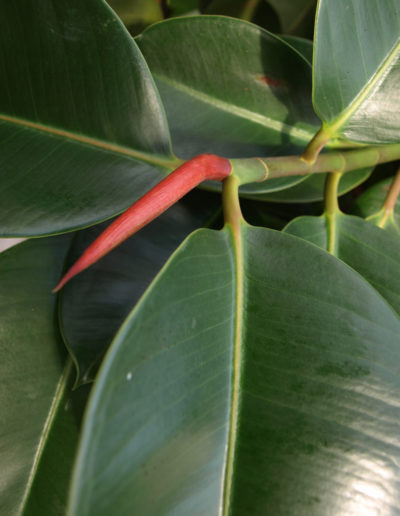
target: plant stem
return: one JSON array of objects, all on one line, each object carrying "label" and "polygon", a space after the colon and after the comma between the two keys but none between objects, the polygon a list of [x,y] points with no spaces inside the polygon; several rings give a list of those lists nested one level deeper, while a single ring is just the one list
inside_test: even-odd
[{"label": "plant stem", "polygon": [[312,165],[316,160],[323,147],[328,143],[331,138],[331,134],[322,127],[320,129],[314,136],[307,146],[301,157],[302,160],[308,164]]},{"label": "plant stem", "polygon": [[233,168],[233,174],[240,174],[241,178],[246,175],[245,170],[247,170],[251,163],[252,171],[252,178],[256,177],[256,169],[258,166],[258,173],[259,181],[274,178],[301,175],[308,175],[312,173],[325,173],[334,170],[339,170],[344,173],[363,168],[374,166],[380,163],[388,162],[400,159],[400,144],[386,144],[384,145],[365,147],[359,149],[344,151],[337,151],[327,152],[319,155],[314,163],[307,163],[300,155],[265,158],[235,159],[230,160]]},{"label": "plant stem", "polygon": [[333,215],[339,211],[338,198],[338,186],[343,172],[330,172],[326,180],[325,187],[325,214]]},{"label": "plant stem", "polygon": [[382,215],[377,225],[380,227],[384,227],[387,220],[394,210],[398,196],[400,195],[400,168],[399,168],[394,178],[387,195],[384,202],[382,209]]},{"label": "plant stem", "polygon": [[231,224],[235,232],[239,230],[240,224],[243,219],[240,206],[238,191],[239,185],[240,184],[239,180],[236,176],[232,175],[223,181],[223,190],[222,194],[223,202],[223,210],[225,223]]},{"label": "plant stem", "polygon": [[342,172],[330,172],[326,180],[325,187],[325,210],[324,214],[326,218],[328,226],[328,252],[334,255],[336,254],[337,230],[337,217],[340,212],[338,201],[338,188]]},{"label": "plant stem", "polygon": [[245,20],[247,21],[251,21],[257,7],[260,2],[260,0],[247,0],[244,6],[240,17]]},{"label": "plant stem", "polygon": [[93,264],[129,237],[148,224],[199,184],[206,180],[213,180],[222,181],[231,174],[231,166],[228,159],[209,154],[199,155],[183,164],[150,190],[108,226],[66,273],[54,290],[55,293],[62,288],[70,279]]}]

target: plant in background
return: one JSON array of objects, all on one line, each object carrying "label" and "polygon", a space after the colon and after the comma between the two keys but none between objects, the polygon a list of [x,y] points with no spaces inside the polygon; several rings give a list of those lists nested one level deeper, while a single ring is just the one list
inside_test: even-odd
[{"label": "plant in background", "polygon": [[[399,1],[320,0],[316,8],[314,42],[299,36],[311,36],[315,10],[314,1],[148,1],[58,0],[2,2],[0,24],[1,237],[29,237],[26,241],[0,255],[1,324],[0,329],[0,513],[6,515],[136,515],[397,514],[400,510],[400,272],[400,232],[396,206],[400,185],[396,164],[400,157],[400,99],[399,95],[400,9]],[[130,34],[112,9],[127,23]]]}]

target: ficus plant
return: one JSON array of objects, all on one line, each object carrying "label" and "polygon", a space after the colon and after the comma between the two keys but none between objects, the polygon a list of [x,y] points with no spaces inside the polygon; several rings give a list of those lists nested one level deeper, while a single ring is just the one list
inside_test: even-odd
[{"label": "ficus plant", "polygon": [[2,0],[0,22],[0,174],[0,237],[24,237],[26,241],[0,254],[0,514],[5,516],[320,515],[400,515],[400,220],[396,210],[400,179],[396,163],[400,158],[400,0],[283,0],[277,1],[109,0]]}]

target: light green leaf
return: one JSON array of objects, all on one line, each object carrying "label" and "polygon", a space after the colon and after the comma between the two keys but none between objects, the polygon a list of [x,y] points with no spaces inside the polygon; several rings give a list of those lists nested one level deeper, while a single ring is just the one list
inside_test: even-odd
[{"label": "light green leaf", "polygon": [[67,364],[67,357],[55,323],[55,298],[51,291],[62,270],[66,253],[71,237],[59,237],[38,241],[28,241],[0,254],[0,414],[0,514],[10,516],[64,516],[70,474],[78,438],[79,416],[75,412],[75,402],[70,393],[72,363]]},{"label": "light green leaf", "polygon": [[0,195],[0,235],[7,236],[54,234],[99,222],[122,211],[165,174],[165,168],[173,167],[168,131],[163,109],[146,64],[136,45],[122,24],[103,0],[57,0],[43,0],[39,4],[17,0],[3,4],[0,22],[0,69],[3,79],[0,84],[0,160],[2,187]]},{"label": "light green leaf", "polygon": [[[372,284],[375,288],[392,306],[400,315],[400,239],[394,238],[392,234],[383,230],[360,218],[343,214],[338,212],[332,221],[325,215],[318,217],[305,216],[297,218],[286,226],[285,232],[309,241],[324,249],[333,246],[334,254],[353,268]],[[334,242],[330,242],[330,235],[333,235]]]},{"label": "light green leaf", "polygon": [[[203,152],[211,152],[231,158],[283,154],[300,152],[319,128],[311,103],[311,69],[308,62],[281,39],[256,26],[240,20],[218,16],[200,16],[168,20],[147,29],[137,40],[155,79],[166,109],[175,150],[180,157],[188,158]],[[302,180],[298,178],[286,178],[282,180],[273,180],[257,185],[253,189],[262,192],[285,188]]]},{"label": "light green leaf", "polygon": [[369,143],[398,143],[400,139],[399,134],[400,90],[398,86],[400,75],[400,3],[396,0],[360,0],[344,1],[320,0],[318,4],[315,41],[313,101],[315,110],[322,121],[324,132],[332,137],[341,136],[353,141]]},{"label": "light green leaf", "polygon": [[366,281],[339,260],[303,241],[275,231],[243,225],[235,230],[228,226],[221,232],[201,230],[189,237],[170,260],[120,330],[102,366],[88,410],[73,482],[69,515],[181,515],[325,514],[327,507],[337,515],[398,510],[400,506],[397,473],[399,459],[400,323],[398,316]]}]

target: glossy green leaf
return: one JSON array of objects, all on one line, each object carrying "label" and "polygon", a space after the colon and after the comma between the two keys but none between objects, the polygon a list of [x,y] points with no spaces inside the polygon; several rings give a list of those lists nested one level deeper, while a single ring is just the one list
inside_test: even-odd
[{"label": "glossy green leaf", "polygon": [[122,327],[104,361],[89,406],[75,471],[68,515],[97,515],[203,515],[326,514],[327,507],[334,514],[360,514],[367,511],[398,511],[400,507],[397,472],[399,459],[400,323],[398,316],[374,289],[355,272],[333,256],[301,240],[282,233],[243,225],[236,233],[228,226],[221,232],[202,230],[191,235],[173,256]]},{"label": "glossy green leaf", "polygon": [[113,216],[127,207],[165,174],[165,167],[173,166],[164,112],[147,66],[136,45],[122,24],[103,0],[57,0],[43,0],[39,4],[18,0],[4,3],[0,20],[0,71],[3,78],[0,84],[0,161],[2,186],[0,194],[0,236],[51,234],[89,225]]},{"label": "glossy green leaf", "polygon": [[[202,152],[210,152],[229,157],[242,157],[270,155],[300,152],[319,127],[311,103],[311,69],[307,61],[279,38],[256,26],[240,20],[216,16],[169,19],[147,29],[137,40],[155,79],[166,109],[175,150],[179,156],[187,158]],[[253,190],[263,192],[287,187],[302,180],[297,177],[270,181],[254,186]]]},{"label": "glossy green leaf", "polygon": [[313,42],[305,38],[295,36],[285,35],[280,35],[281,39],[288,43],[305,57],[312,66],[313,50]]},{"label": "glossy green leaf", "polygon": [[[92,381],[103,356],[118,329],[126,317],[167,259],[189,233],[198,228],[212,218],[220,203],[217,196],[200,192],[193,192],[185,199],[178,203],[149,225],[65,286],[61,293],[60,324],[65,341],[77,367],[77,384]],[[72,264],[104,228],[104,224],[79,233],[73,242],[69,255],[68,264]]]},{"label": "glossy green leaf", "polygon": [[[392,306],[400,315],[400,239],[393,238],[392,234],[374,226],[361,218],[342,214],[338,212],[334,217],[333,238],[332,246],[335,255],[353,268],[372,284],[375,288]],[[285,232],[309,241],[325,249],[329,247],[332,223],[327,216],[315,217],[307,216],[295,219],[285,228]]]},{"label": "glossy green leaf", "polygon": [[69,481],[79,431],[79,417],[75,412],[75,402],[69,390],[72,364],[66,365],[67,357],[55,323],[55,297],[50,290],[61,273],[71,237],[57,237],[50,239],[25,242],[0,254],[0,414],[0,514],[6,516],[60,516],[64,514]]},{"label": "glossy green leaf", "polygon": [[371,143],[392,142],[397,144],[400,140],[399,133],[400,91],[398,86],[400,75],[400,3],[396,0],[372,0],[367,2],[363,0],[344,1],[320,0],[317,13],[315,44],[313,101],[315,109],[322,121],[324,129],[332,136],[342,136],[353,141]]}]

